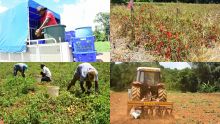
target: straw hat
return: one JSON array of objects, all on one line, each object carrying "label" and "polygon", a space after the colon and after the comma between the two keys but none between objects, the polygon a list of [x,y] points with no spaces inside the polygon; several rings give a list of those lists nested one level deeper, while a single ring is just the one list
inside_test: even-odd
[{"label": "straw hat", "polygon": [[89,81],[95,81],[95,76],[96,74],[95,70],[90,70],[89,69],[88,74]]}]

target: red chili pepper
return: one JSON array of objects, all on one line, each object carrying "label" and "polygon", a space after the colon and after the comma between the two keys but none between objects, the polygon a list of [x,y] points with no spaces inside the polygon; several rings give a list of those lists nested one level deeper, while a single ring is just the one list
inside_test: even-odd
[{"label": "red chili pepper", "polygon": [[176,33],[175,38],[177,41],[179,38],[178,33]]},{"label": "red chili pepper", "polygon": [[161,54],[161,47],[163,47],[164,43],[161,41],[157,46],[156,51],[157,49],[158,54]]},{"label": "red chili pepper", "polygon": [[171,47],[169,45],[168,48],[167,47],[165,55],[166,59],[171,59]]},{"label": "red chili pepper", "polygon": [[160,32],[163,32],[164,31],[163,26],[161,23],[160,28]]},{"label": "red chili pepper", "polygon": [[142,7],[140,12],[143,13],[145,10],[146,9]]},{"label": "red chili pepper", "polygon": [[186,44],[185,47],[186,51],[188,48],[188,44]]},{"label": "red chili pepper", "polygon": [[179,46],[177,49],[177,53],[179,57],[180,56],[180,52],[181,50]]},{"label": "red chili pepper", "polygon": [[180,55],[181,49],[179,46],[177,49],[177,58],[179,62],[181,59]]},{"label": "red chili pepper", "polygon": [[161,47],[165,44],[164,43],[162,40],[160,43]]},{"label": "red chili pepper", "polygon": [[167,36],[169,40],[172,36],[172,33],[168,31],[167,32]]},{"label": "red chili pepper", "polygon": [[154,43],[155,44],[157,40],[155,36],[151,36],[153,44]]}]

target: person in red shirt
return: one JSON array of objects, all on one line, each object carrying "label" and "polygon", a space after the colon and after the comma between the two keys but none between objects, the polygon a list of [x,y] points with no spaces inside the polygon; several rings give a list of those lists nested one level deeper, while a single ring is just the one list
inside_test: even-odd
[{"label": "person in red shirt", "polygon": [[40,28],[37,29],[35,33],[36,36],[39,37],[42,35],[41,32],[44,27],[47,26],[57,25],[57,22],[52,12],[48,11],[47,8],[40,6],[36,8],[38,9],[37,10],[41,16],[40,20],[41,24]]}]

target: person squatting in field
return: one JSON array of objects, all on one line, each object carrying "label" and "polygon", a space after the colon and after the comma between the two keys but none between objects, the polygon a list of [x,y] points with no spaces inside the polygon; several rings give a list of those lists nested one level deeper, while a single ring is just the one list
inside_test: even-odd
[{"label": "person squatting in field", "polygon": [[14,65],[14,76],[17,76],[17,72],[19,71],[21,73],[22,77],[26,78],[25,77],[25,70],[29,69],[28,68],[28,66],[26,64],[22,63],[18,63]]},{"label": "person squatting in field", "polygon": [[98,71],[89,63],[83,63],[79,65],[78,65],[77,69],[75,71],[72,79],[70,83],[67,88],[68,91],[70,89],[72,85],[75,85],[75,83],[78,79],[80,82],[80,86],[83,93],[85,92],[85,89],[83,85],[84,85],[84,82],[86,82],[87,90],[87,94],[91,93],[92,82],[94,81],[95,83],[95,91],[98,92]]},{"label": "person squatting in field", "polygon": [[41,74],[42,78],[41,77],[41,82],[46,81],[46,82],[50,82],[51,80],[51,76],[52,76],[50,71],[49,68],[48,68],[43,64],[40,65],[40,66],[42,70],[40,74]]}]

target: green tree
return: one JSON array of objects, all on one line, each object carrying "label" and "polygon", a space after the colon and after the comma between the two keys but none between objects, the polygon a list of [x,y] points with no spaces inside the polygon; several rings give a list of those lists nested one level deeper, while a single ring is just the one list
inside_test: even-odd
[{"label": "green tree", "polygon": [[166,88],[169,90],[180,90],[180,85],[178,81],[177,75],[179,72],[179,70],[175,69],[164,68],[163,70],[162,68],[162,82],[166,84]]},{"label": "green tree", "polygon": [[126,0],[111,0],[111,3],[126,3],[128,1]]},{"label": "green tree", "polygon": [[96,41],[106,41],[106,37],[105,33],[99,30],[98,27],[96,27],[94,33],[94,34],[96,37]]},{"label": "green tree", "polygon": [[197,77],[199,81],[199,83],[203,84],[206,83],[204,84],[209,84],[211,86],[215,86],[217,90],[220,90],[220,63],[193,63],[194,65],[194,69],[196,73]]},{"label": "green tree", "polygon": [[[96,34],[104,33],[105,35],[105,40],[108,40],[109,39],[110,31],[110,14],[108,13],[101,12],[97,14],[95,18],[94,22],[98,23],[100,26],[96,26],[96,32],[100,32]],[[101,28],[98,28],[99,27]]]}]

